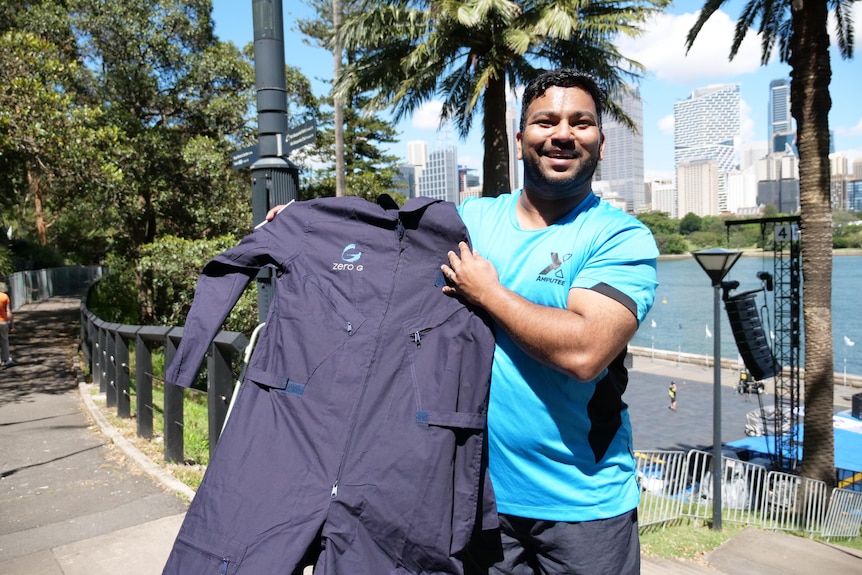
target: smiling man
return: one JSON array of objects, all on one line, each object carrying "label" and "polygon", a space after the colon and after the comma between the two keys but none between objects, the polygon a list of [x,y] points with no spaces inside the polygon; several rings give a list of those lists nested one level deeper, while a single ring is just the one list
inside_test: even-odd
[{"label": "smiling man", "polygon": [[540,74],[525,89],[517,148],[524,167],[524,189],[497,197],[466,200],[459,209],[470,233],[473,251],[462,243],[443,268],[449,283],[444,292],[460,296],[486,310],[495,322],[496,341],[488,416],[489,465],[500,517],[503,557],[488,570],[492,574],[636,574],[640,569],[636,508],[639,500],[628,411],[622,399],[627,383],[626,346],[653,303],[656,286],[656,245],[648,229],[637,220],[596,197],[591,190],[592,178],[605,146],[600,123],[607,96],[592,77],[573,70],[553,70]]}]

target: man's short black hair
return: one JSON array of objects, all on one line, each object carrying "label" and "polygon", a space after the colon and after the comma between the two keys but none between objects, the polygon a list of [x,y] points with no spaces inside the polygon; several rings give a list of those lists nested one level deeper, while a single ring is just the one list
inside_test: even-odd
[{"label": "man's short black hair", "polygon": [[573,87],[582,89],[591,95],[596,107],[598,126],[601,130],[601,118],[607,99],[606,93],[592,75],[573,69],[562,68],[542,72],[528,83],[523,94],[521,116],[519,129],[522,133],[525,128],[527,111],[532,102],[543,95],[551,87],[573,88]]}]

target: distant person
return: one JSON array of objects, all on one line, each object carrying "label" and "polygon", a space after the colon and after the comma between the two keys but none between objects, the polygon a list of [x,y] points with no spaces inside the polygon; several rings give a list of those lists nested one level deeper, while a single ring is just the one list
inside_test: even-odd
[{"label": "distant person", "polygon": [[668,393],[670,400],[669,410],[676,411],[677,405],[677,387],[675,382],[671,381],[668,389]]},{"label": "distant person", "polygon": [[0,284],[0,360],[5,369],[15,364],[10,356],[9,343],[9,334],[14,331],[14,324],[10,298],[7,294],[5,284]]},{"label": "distant person", "polygon": [[751,378],[747,371],[742,371],[740,374],[739,392],[743,395],[746,402],[747,402],[752,389]]}]

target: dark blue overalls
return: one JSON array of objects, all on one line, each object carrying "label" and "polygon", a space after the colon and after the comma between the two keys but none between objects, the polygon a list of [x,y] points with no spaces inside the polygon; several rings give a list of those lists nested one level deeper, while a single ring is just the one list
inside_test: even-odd
[{"label": "dark blue overalls", "polygon": [[194,381],[209,344],[244,289],[263,266],[275,267],[277,286],[264,328],[229,420],[202,483],[190,507],[165,568],[164,574],[292,574],[307,553],[319,554],[314,575],[462,574],[461,554],[475,530],[495,526],[496,512],[483,458],[485,419],[494,342],[490,322],[457,299],[442,294],[440,266],[468,233],[452,204],[423,198],[412,199],[400,210],[394,203],[379,205],[352,196],[293,203],[273,220],[209,262],[201,274],[177,354],[166,372],[166,381],[186,387]]}]

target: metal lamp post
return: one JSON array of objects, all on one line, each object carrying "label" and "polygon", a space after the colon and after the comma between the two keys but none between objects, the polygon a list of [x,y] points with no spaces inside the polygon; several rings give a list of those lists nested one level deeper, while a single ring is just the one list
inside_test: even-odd
[{"label": "metal lamp post", "polygon": [[692,254],[698,263],[709,277],[714,291],[714,395],[713,418],[713,467],[712,471],[713,505],[713,530],[721,531],[721,522],[722,506],[721,497],[722,451],[721,428],[721,359],[720,336],[720,302],[721,282],[736,262],[740,256],[742,252],[721,248],[713,248],[697,251]]},{"label": "metal lamp post", "polygon": [[[288,130],[282,0],[253,0],[254,54],[259,137],[256,148],[259,158],[250,166],[252,178],[252,210],[254,223],[263,222],[267,212],[273,205],[286,204],[298,198],[298,166],[287,158],[289,151],[284,140]],[[259,321],[265,321],[274,293],[275,286],[272,280],[272,270],[268,267],[262,269],[257,277]]]}]

